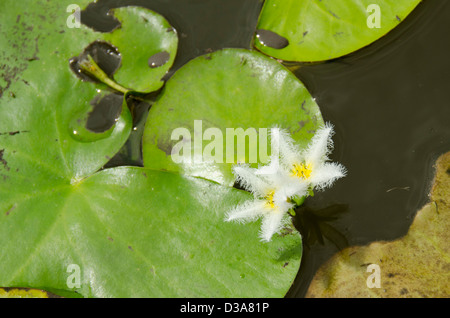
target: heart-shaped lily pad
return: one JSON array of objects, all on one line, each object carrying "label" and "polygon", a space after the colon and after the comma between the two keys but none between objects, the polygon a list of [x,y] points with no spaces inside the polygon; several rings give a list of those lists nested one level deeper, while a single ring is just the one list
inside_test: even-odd
[{"label": "heart-shaped lily pad", "polygon": [[[270,153],[270,141],[265,135],[268,129],[276,126],[289,129],[300,146],[306,146],[316,130],[323,122],[319,108],[302,83],[278,62],[257,52],[240,49],[226,49],[196,58],[178,70],[165,86],[162,96],[151,108],[145,130],[143,146],[144,166],[156,169],[163,169],[206,178],[227,185],[233,185],[234,179],[230,167],[237,162],[245,162],[255,164],[268,162],[265,154]],[[241,140],[246,132],[251,136]],[[173,153],[180,157],[174,160]],[[178,148],[184,148],[178,155]]]},{"label": "heart-shaped lily pad", "polygon": [[[129,135],[131,119],[126,105],[110,110],[114,113],[119,109],[122,115],[101,133],[87,130],[92,126],[89,120],[97,112],[90,102],[101,107],[110,100],[123,100],[122,96],[112,95],[100,84],[81,81],[69,68],[69,58],[76,55],[95,37],[89,29],[69,30],[66,26],[66,16],[61,11],[69,2],[61,1],[61,6],[47,6],[45,1],[37,1],[25,8],[15,0],[0,3],[0,64],[2,92],[0,106],[0,286],[42,289],[70,297],[73,291],[85,297],[212,297],[283,297],[298,271],[302,249],[300,236],[295,230],[286,232],[284,237],[278,236],[269,244],[261,243],[257,235],[259,224],[255,222],[246,226],[224,222],[225,213],[233,206],[251,197],[248,193],[195,178],[188,179],[176,174],[129,167],[98,171],[121,147]],[[85,36],[74,36],[81,31]]]},{"label": "heart-shaped lily pad", "polygon": [[[28,287],[56,290],[70,289],[68,283],[78,284],[73,290],[87,297],[281,297],[287,292],[298,270],[302,250],[300,237],[296,231],[276,238],[269,244],[261,243],[257,235],[259,226],[256,222],[245,226],[224,222],[223,218],[227,210],[251,196],[247,193],[203,180],[187,179],[175,174],[135,168],[124,168],[105,170],[75,185],[54,182],[54,189],[47,189],[25,196],[16,196],[6,193],[7,180],[0,182],[0,212],[0,241],[2,245],[2,253],[0,261],[0,285]],[[79,273],[78,281],[74,274]]]},{"label": "heart-shaped lily pad", "polygon": [[338,1],[332,0],[266,0],[257,26],[258,30],[255,35],[254,44],[261,51],[271,56],[287,61],[293,61],[306,62],[327,60],[343,56],[364,47],[383,36],[398,25],[418,4],[421,0],[342,0]]}]

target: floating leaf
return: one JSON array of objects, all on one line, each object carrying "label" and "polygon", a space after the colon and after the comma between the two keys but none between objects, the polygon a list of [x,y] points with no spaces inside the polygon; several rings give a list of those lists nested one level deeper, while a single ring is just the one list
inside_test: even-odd
[{"label": "floating leaf", "polygon": [[263,52],[278,59],[289,61],[307,62],[328,60],[348,54],[370,44],[383,36],[398,25],[418,4],[421,0],[343,0],[339,1],[329,0],[266,0],[258,24],[254,40],[254,45]]},{"label": "floating leaf", "polygon": [[112,14],[122,22],[120,27],[111,33],[95,33],[97,40],[102,39],[113,45],[117,48],[122,57],[121,66],[114,75],[114,79],[121,85],[133,90],[141,92],[150,92],[155,91],[163,86],[162,78],[172,66],[176,56],[178,42],[178,38],[175,29],[160,15],[144,8],[134,7],[127,7],[123,8],[112,9]]},{"label": "floating leaf", "polygon": [[232,224],[222,221],[227,209],[251,196],[247,193],[203,180],[187,179],[175,174],[135,168],[124,167],[105,170],[90,177],[75,185],[55,183],[53,190],[45,190],[26,197],[5,196],[4,192],[5,182],[1,186],[0,221],[0,241],[2,245],[2,255],[0,263],[0,285],[5,286],[20,286],[37,288],[68,289],[72,280],[71,263],[79,268],[80,286],[74,290],[86,297],[282,297],[287,292],[298,270],[302,250],[300,236],[295,231],[283,237],[277,236],[271,244],[262,244],[256,234],[260,226],[256,222],[243,227],[238,224]]},{"label": "floating leaf", "polygon": [[[53,69],[58,63],[67,63],[72,58],[72,68],[79,69],[75,63],[81,59],[86,59],[88,54],[101,66],[105,68],[105,72],[116,80],[120,84],[131,90],[142,92],[150,92],[158,90],[163,84],[162,78],[173,64],[177,51],[178,39],[175,29],[161,16],[147,9],[137,7],[113,8],[109,14],[115,16],[120,23],[119,27],[108,33],[97,32],[81,24],[75,24],[77,14],[65,11],[73,5],[69,0],[59,1],[57,5],[48,6],[47,1],[42,0],[34,1],[24,9],[23,3],[9,0],[0,2],[1,18],[1,38],[2,50],[0,58],[4,65],[0,70],[0,95],[8,89],[12,82],[17,80],[17,74],[28,68],[29,64],[36,62],[44,56],[52,57],[52,61],[42,66],[46,69]],[[159,67],[151,67],[148,62],[156,54],[165,53],[165,63],[160,62]],[[89,0],[77,1],[79,11],[88,4]],[[53,46],[42,44],[52,42]]]},{"label": "floating leaf", "polygon": [[[48,6],[45,1],[35,1],[24,9],[23,4],[16,1],[3,1],[0,5],[0,66],[0,78],[7,83],[1,88],[0,107],[0,147],[5,165],[4,171],[0,173],[11,189],[17,187],[15,195],[28,195],[41,190],[45,183],[51,184],[55,180],[79,180],[101,168],[120,148],[128,138],[131,128],[131,114],[120,96],[117,111],[111,119],[112,126],[105,132],[86,131],[86,124],[95,108],[96,100],[110,94],[104,85],[81,81],[70,69],[69,59],[83,50],[96,35],[88,29],[69,29],[66,24],[67,15],[65,11],[68,1],[59,1],[60,6]],[[14,172],[24,176],[25,180],[38,173],[42,179],[40,185],[11,177]],[[84,129],[82,141],[79,134]]]},{"label": "floating leaf", "polygon": [[[163,169],[206,178],[231,186],[234,181],[231,169],[232,164],[238,162],[264,163],[264,145],[270,154],[270,143],[259,142],[259,137],[265,140],[260,129],[267,129],[276,126],[288,129],[300,146],[306,146],[318,127],[324,124],[317,104],[300,81],[291,73],[276,61],[259,53],[241,49],[226,49],[196,58],[176,72],[166,85],[161,97],[151,108],[145,130],[143,146],[144,166],[155,169]],[[192,159],[190,163],[186,160],[176,164],[171,156],[175,146],[181,142],[188,142],[192,152],[186,156]],[[240,128],[245,132],[255,132],[258,136],[255,143],[251,144],[249,140],[239,143],[239,137],[232,145],[233,133]],[[185,140],[176,135],[177,129],[185,130],[189,135]],[[245,145],[245,149],[239,153],[238,145]],[[215,160],[207,160],[212,158],[209,154],[213,155]],[[197,161],[199,153],[202,158]],[[222,154],[216,157],[217,152]],[[252,161],[251,154],[255,155]],[[176,136],[172,138],[174,131]]]},{"label": "floating leaf", "polygon": [[[449,245],[450,235],[448,231],[450,216],[450,152],[438,159],[436,177],[431,196],[431,202],[419,211],[407,235],[397,241],[389,242],[375,242],[363,247],[349,247],[336,255],[318,271],[308,290],[307,297],[442,297],[447,298],[450,294],[450,289],[448,283],[450,279],[450,252]],[[366,271],[371,264],[379,265],[380,271],[380,287],[368,288],[367,281],[372,284],[376,282],[376,278],[370,276],[375,274],[375,270]]]},{"label": "floating leaf", "polygon": [[257,233],[260,225],[256,222],[245,227],[224,222],[225,211],[251,197],[248,193],[195,178],[186,179],[178,174],[127,167],[98,171],[122,146],[130,133],[131,119],[127,106],[109,108],[114,118],[121,109],[120,118],[95,126],[89,121],[105,99],[123,102],[122,96],[112,95],[100,84],[81,81],[69,68],[69,58],[81,51],[96,35],[90,29],[67,30],[64,10],[69,1],[60,1],[61,6],[48,6],[45,1],[36,1],[25,8],[15,0],[0,3],[0,70],[2,90],[0,107],[0,286],[7,288],[30,288],[46,290],[68,297],[79,295],[86,297],[282,297],[287,292],[299,268],[302,249],[300,235],[295,230],[283,237],[278,236],[269,244],[260,243]]}]

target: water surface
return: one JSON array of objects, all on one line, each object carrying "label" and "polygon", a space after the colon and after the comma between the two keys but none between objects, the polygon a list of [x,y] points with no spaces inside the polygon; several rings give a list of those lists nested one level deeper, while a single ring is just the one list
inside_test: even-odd
[{"label": "water surface", "polygon": [[[303,297],[313,276],[319,267],[336,252],[347,245],[362,245],[378,240],[393,240],[406,234],[417,210],[427,202],[433,174],[433,163],[439,155],[450,150],[450,41],[448,33],[450,29],[450,1],[428,0],[422,3],[399,27],[375,43],[351,55],[322,64],[301,66],[295,73],[309,89],[319,105],[325,119],[336,125],[335,148],[332,159],[345,165],[350,173],[332,188],[307,199],[295,222],[299,224],[308,225],[311,233],[304,233],[305,249],[300,271],[287,297]],[[178,55],[169,76],[192,58],[218,49],[231,47],[249,48],[262,4],[260,0],[133,0],[103,0],[92,6],[83,16],[83,21],[104,32],[113,28],[118,24],[105,14],[110,8],[128,5],[141,5],[162,14],[177,30],[180,40]],[[149,104],[134,102],[131,107],[135,117],[135,129],[124,148],[108,165],[141,165],[140,144]]]}]

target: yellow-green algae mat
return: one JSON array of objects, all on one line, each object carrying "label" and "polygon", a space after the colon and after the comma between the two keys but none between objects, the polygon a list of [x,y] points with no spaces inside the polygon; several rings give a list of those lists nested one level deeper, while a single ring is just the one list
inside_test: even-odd
[{"label": "yellow-green algae mat", "polygon": [[[337,254],[320,269],[314,278],[307,293],[307,297],[384,297],[388,298],[411,297],[416,298],[429,297],[438,298],[450,296],[450,247],[449,243],[450,239],[449,224],[450,218],[450,152],[439,158],[436,164],[436,175],[430,198],[430,202],[418,212],[413,223],[405,236],[398,240],[390,242],[375,242],[363,247],[350,247]],[[379,286],[372,286],[371,272],[367,270],[369,264],[379,264]]]},{"label": "yellow-green algae mat", "polygon": [[60,297],[51,293],[41,290],[36,289],[16,288],[0,288],[0,298],[60,298]]}]

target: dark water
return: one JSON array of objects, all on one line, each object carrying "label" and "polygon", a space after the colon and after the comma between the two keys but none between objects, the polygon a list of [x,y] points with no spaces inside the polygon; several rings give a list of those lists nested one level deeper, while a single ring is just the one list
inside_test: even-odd
[{"label": "dark water", "polygon": [[[417,210],[427,202],[433,174],[433,163],[439,155],[450,150],[450,37],[450,0],[426,0],[395,30],[377,42],[349,56],[322,64],[301,66],[295,73],[308,88],[318,103],[325,119],[336,125],[335,148],[332,159],[342,163],[348,168],[349,174],[332,188],[307,200],[297,214],[295,224],[300,228],[304,238],[305,248],[300,271],[287,297],[303,297],[313,276],[319,267],[336,252],[347,245],[363,245],[376,240],[392,240],[406,234]],[[82,21],[104,32],[116,27],[118,23],[105,15],[109,8],[127,5],[141,5],[162,14],[177,30],[180,38],[179,51],[171,74],[191,59],[204,53],[227,47],[249,48],[262,4],[260,0],[105,0],[101,0],[82,15]],[[141,165],[140,142],[149,104],[135,101],[130,105],[135,117],[135,128],[128,143],[108,165]]]},{"label": "dark water", "polygon": [[[376,240],[392,240],[405,235],[416,213],[427,202],[433,176],[433,165],[438,156],[450,150],[450,35],[450,0],[426,0],[399,26],[387,36],[374,44],[350,56],[326,64],[302,67],[294,73],[304,82],[319,105],[325,120],[332,122],[336,128],[335,142],[336,146],[332,158],[344,164],[350,173],[332,188],[307,201],[305,205],[314,210],[320,210],[335,203],[348,204],[348,210],[331,225],[345,236],[350,245],[363,245]],[[305,294],[313,274],[319,266],[338,250],[329,240],[324,245],[316,244],[305,251],[300,272],[288,296],[300,297]]]}]

